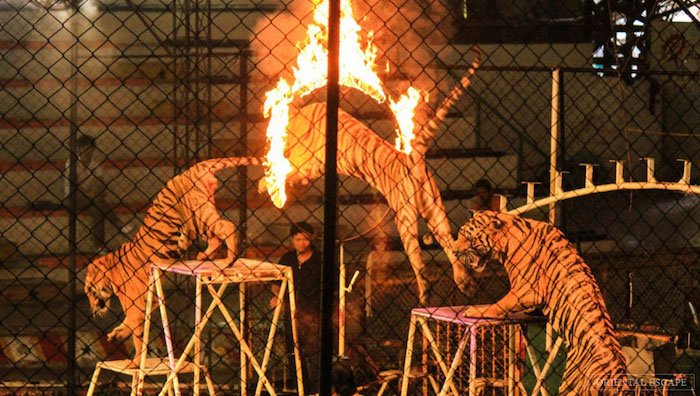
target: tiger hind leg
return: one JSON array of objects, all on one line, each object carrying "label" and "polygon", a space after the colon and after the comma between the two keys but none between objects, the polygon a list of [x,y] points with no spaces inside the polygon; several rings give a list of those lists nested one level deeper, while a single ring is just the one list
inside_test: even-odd
[{"label": "tiger hind leg", "polygon": [[407,254],[413,270],[415,274],[419,293],[419,297],[421,304],[426,305],[429,295],[430,285],[424,276],[426,266],[422,258],[420,246],[418,240],[418,232],[417,219],[418,213],[414,206],[412,209],[410,203],[396,213],[396,222],[402,243]]}]

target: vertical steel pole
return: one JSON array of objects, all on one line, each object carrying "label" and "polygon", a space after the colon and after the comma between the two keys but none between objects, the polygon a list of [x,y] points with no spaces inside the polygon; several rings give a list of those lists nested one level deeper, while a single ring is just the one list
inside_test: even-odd
[{"label": "vertical steel pole", "polygon": [[346,269],[344,259],[344,247],[342,241],[340,244],[339,271],[339,321],[338,319],[339,327],[338,356],[344,356],[345,352],[345,333],[346,295],[347,286],[346,281]]},{"label": "vertical steel pole", "polygon": [[173,74],[172,78],[173,84],[172,96],[173,118],[172,122],[173,130],[173,177],[177,174],[178,154],[178,120],[180,117],[180,110],[178,104],[178,92],[181,82],[178,76],[178,67],[180,55],[179,49],[175,44],[177,39],[179,23],[177,15],[177,0],[173,1],[173,16],[172,21],[173,27],[172,34],[168,45],[173,45],[173,57],[170,64]]},{"label": "vertical steel pole", "polygon": [[[239,102],[239,112],[240,132],[237,154],[242,157],[248,155],[247,141],[248,125],[248,115],[247,111],[248,95],[248,46],[239,48]],[[238,232],[238,254],[242,256],[245,248],[247,232],[247,166],[242,166],[237,168],[239,191],[238,195],[239,207]],[[243,312],[241,319],[241,331],[244,338],[250,341],[251,337],[250,331],[250,308],[248,304],[244,304],[242,308]],[[247,359],[243,353],[241,356],[242,362],[246,362],[242,369],[241,377],[245,379],[245,385],[251,380],[251,372],[250,367],[247,363]],[[240,284],[241,296],[245,297],[245,284]]]},{"label": "vertical steel pole", "polygon": [[[71,102],[70,115],[70,134],[69,138],[70,150],[69,179],[70,184],[69,199],[69,234],[70,256],[69,263],[70,267],[69,296],[71,307],[69,316],[68,343],[68,368],[67,393],[71,395],[77,394],[77,383],[76,379],[77,369],[76,364],[77,298],[76,284],[77,274],[76,258],[77,242],[77,164],[78,159],[77,144],[78,125],[77,116],[78,94],[78,17],[71,19],[70,28],[75,42],[71,50],[72,75],[70,81]],[[79,11],[74,8],[75,14]]]},{"label": "vertical steel pole", "polygon": [[340,24],[340,0],[330,0],[329,11],[329,26],[328,45],[329,50],[328,65],[327,108],[325,178],[323,256],[321,299],[320,353],[319,384],[320,396],[331,396],[332,385],[331,381],[334,331],[333,330],[333,319],[334,293],[337,277],[335,265],[335,246],[337,199],[337,145],[339,90],[339,54]]},{"label": "vertical steel pole", "polygon": [[[565,74],[563,70],[559,70],[558,85],[558,93],[557,97],[558,103],[557,137],[558,143],[557,167],[564,171],[567,169],[566,152],[565,125]],[[556,226],[566,232],[566,216],[565,205],[559,205],[557,209],[557,222]],[[563,177],[564,173],[559,173],[559,186],[563,186]]]},{"label": "vertical steel pole", "polygon": [[[247,46],[239,48],[239,95],[239,127],[239,138],[237,156],[244,157],[248,155],[247,141],[248,125],[248,115],[247,111],[248,93],[248,57],[249,55]],[[247,166],[242,166],[238,168],[239,186],[239,218],[238,231],[239,235],[238,244],[238,253],[242,255],[247,234],[246,224],[247,220]]]},{"label": "vertical steel pole", "polygon": [[[556,185],[558,176],[557,168],[558,146],[559,144],[558,137],[560,117],[560,102],[559,98],[560,92],[560,69],[557,68],[552,71],[552,93],[551,100],[550,157],[550,196],[556,195],[557,191]],[[558,206],[555,202],[549,205],[549,223],[556,226],[558,221],[557,216]],[[552,344],[552,329],[548,322],[546,328],[546,351],[550,351]]]},{"label": "vertical steel pole", "polygon": [[[550,184],[550,195],[556,195],[557,164],[558,145],[559,117],[560,113],[559,108],[560,103],[559,99],[560,77],[560,69],[557,68],[552,71],[552,84],[551,107],[550,130],[550,170],[549,174]],[[549,205],[549,221],[552,225],[556,225],[557,220],[556,216],[557,206],[556,202]]]},{"label": "vertical steel pole", "polygon": [[212,90],[213,81],[213,70],[212,65],[214,54],[214,45],[212,37],[212,27],[213,23],[212,14],[212,2],[209,0],[207,3],[207,17],[206,32],[207,54],[207,70],[206,74],[207,82],[206,80],[207,92],[207,130],[206,134],[207,138],[207,147],[206,152],[207,158],[212,158],[212,149],[213,141],[212,130],[213,110],[214,112]]}]

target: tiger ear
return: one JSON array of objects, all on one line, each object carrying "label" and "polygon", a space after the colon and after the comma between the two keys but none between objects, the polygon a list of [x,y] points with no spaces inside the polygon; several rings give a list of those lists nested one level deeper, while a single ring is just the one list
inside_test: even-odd
[{"label": "tiger ear", "polygon": [[485,228],[487,233],[494,233],[501,229],[505,224],[505,222],[500,218],[499,217],[498,213],[494,212],[492,213],[494,214],[489,213],[489,214],[491,218],[487,224]]}]

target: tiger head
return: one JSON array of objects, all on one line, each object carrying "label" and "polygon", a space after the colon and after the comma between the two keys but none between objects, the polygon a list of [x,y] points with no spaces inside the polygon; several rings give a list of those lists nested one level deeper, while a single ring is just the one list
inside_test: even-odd
[{"label": "tiger head", "polygon": [[473,217],[461,227],[458,237],[453,246],[453,250],[458,259],[477,272],[481,272],[489,262],[496,261],[502,261],[501,255],[495,245],[498,238],[497,235],[502,229],[506,223],[508,216],[491,211],[475,212]]},{"label": "tiger head", "polygon": [[93,315],[98,316],[105,316],[110,306],[110,299],[114,292],[113,286],[107,275],[107,271],[109,267],[109,263],[108,258],[112,255],[106,255],[98,258],[89,264],[87,268],[84,291],[87,296]]}]

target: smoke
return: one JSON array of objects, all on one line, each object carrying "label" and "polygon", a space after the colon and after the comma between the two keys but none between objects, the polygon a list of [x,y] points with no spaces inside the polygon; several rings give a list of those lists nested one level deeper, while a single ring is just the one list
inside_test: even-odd
[{"label": "smoke", "polygon": [[[436,101],[439,95],[432,95],[437,87],[435,78],[425,69],[437,59],[436,48],[447,45],[456,33],[454,21],[448,4],[439,0],[428,2],[424,0],[409,0],[405,2],[395,2],[384,0],[352,0],[354,15],[366,32],[374,31],[372,41],[378,48],[377,70],[389,76],[395,73],[401,73],[406,78],[398,79],[383,79],[393,97],[405,92],[409,84],[431,94],[431,99]],[[295,44],[302,42],[306,36],[306,27],[312,20],[312,15],[315,4],[312,0],[293,0],[283,10],[259,21],[253,30],[254,34],[252,46],[258,60],[257,68],[267,77],[274,80],[281,75],[285,77],[289,76],[298,52]]]},{"label": "smoke", "polygon": [[297,44],[301,44],[305,40],[307,27],[312,21],[314,2],[310,0],[292,0],[283,10],[260,19],[253,30],[253,38],[250,43],[257,61],[256,68],[260,72],[274,84],[278,77],[285,77],[288,81],[298,53]]}]

